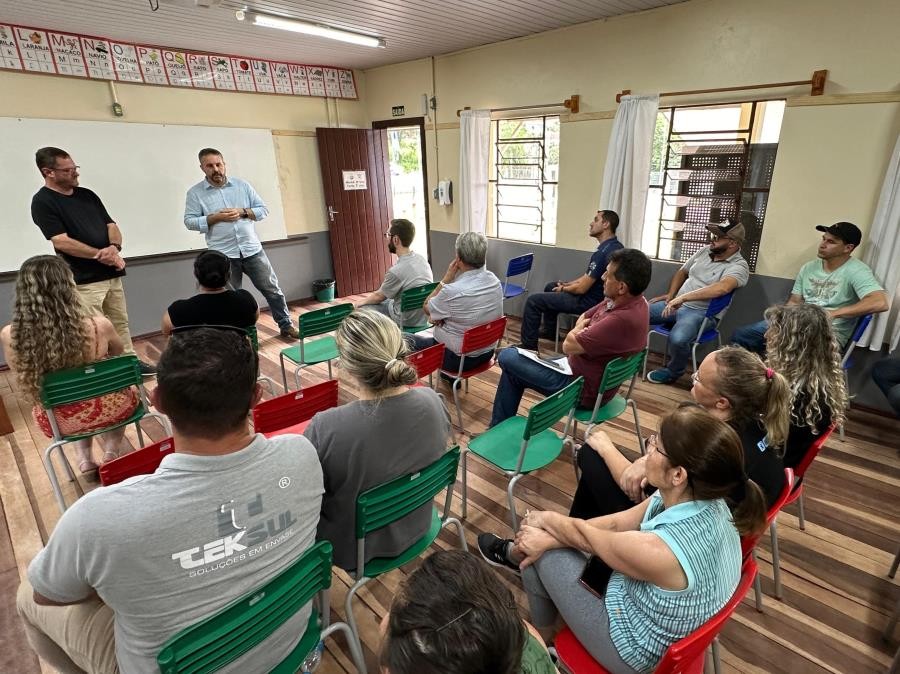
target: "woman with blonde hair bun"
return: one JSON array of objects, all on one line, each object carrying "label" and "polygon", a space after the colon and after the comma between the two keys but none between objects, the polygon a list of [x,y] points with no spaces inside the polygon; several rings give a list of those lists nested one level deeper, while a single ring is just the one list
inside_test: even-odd
[{"label": "woman with blonde hair bun", "polygon": [[768,365],[786,377],[791,387],[791,404],[790,427],[784,450],[784,464],[796,468],[816,438],[833,424],[840,425],[844,422],[848,401],[843,371],[841,367],[841,356],[828,314],[820,307],[808,303],[770,307],[764,314],[768,325],[765,335]]},{"label": "woman with blonde hair bun", "polygon": [[[361,492],[395,478],[424,468],[439,458],[447,449],[450,429],[449,416],[440,396],[428,387],[412,387],[417,381],[417,373],[404,359],[409,350],[400,330],[390,318],[372,310],[357,310],[346,317],[335,332],[344,384],[357,390],[358,400],[315,414],[304,434],[316,448],[323,468],[325,488],[317,538],[331,541],[334,547],[334,564],[349,571],[356,567],[356,545],[354,521],[356,499]],[[396,556],[427,532],[431,521],[432,506],[428,504],[402,519],[369,535],[366,542],[367,559]]]},{"label": "woman with blonde hair bun", "polygon": [[[54,255],[42,255],[29,258],[22,265],[17,277],[12,322],[0,331],[0,336],[7,363],[16,374],[20,392],[34,406],[32,412],[35,421],[48,438],[54,437],[46,412],[40,405],[40,390],[43,377],[50,372],[76,367],[123,353],[123,344],[108,318],[93,314],[83,305],[77,292],[71,270],[62,259]],[[128,418],[140,402],[132,387],[99,397],[59,407],[54,413],[62,435],[74,435],[109,426]],[[98,436],[104,450],[103,462],[117,458],[123,448],[124,426]],[[84,473],[96,470],[97,466],[92,457],[92,438],[74,442],[79,471]]]}]

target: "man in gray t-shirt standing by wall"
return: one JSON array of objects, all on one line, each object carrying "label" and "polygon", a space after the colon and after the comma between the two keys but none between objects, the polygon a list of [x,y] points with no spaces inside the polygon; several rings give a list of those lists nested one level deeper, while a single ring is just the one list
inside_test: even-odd
[{"label": "man in gray t-shirt standing by wall", "polygon": [[[411,247],[415,234],[415,225],[407,219],[393,219],[389,229],[385,234],[389,252],[397,256],[397,261],[386,273],[380,288],[356,303],[356,308],[369,307],[387,315],[396,321],[400,321],[400,295],[403,291],[433,282],[432,270],[427,260],[421,255],[412,251]],[[416,326],[426,324],[427,318],[422,310],[406,312],[403,318],[403,326]]]},{"label": "man in gray t-shirt standing by wall", "polygon": [[650,299],[650,325],[664,324],[671,329],[668,341],[668,361],[665,367],[654,370],[648,374],[648,381],[657,384],[671,384],[683,375],[691,352],[691,347],[706,313],[710,300],[715,299],[746,285],[749,279],[749,265],[740,253],[745,237],[744,225],[734,220],[718,225],[707,225],[712,240],[709,246],[701,249],[685,262],[672,278],[667,294]]},{"label": "man in gray t-shirt standing by wall", "polygon": [[[153,474],[135,477],[85,495],[63,514],[44,549],[32,560],[16,601],[30,643],[41,658],[60,671],[143,673],[157,671],[156,654],[169,638],[275,577],[314,543],[324,487],[321,467],[314,447],[302,436],[288,435],[268,440],[249,431],[247,414],[259,398],[257,355],[243,331],[201,327],[173,335],[158,364],[158,386],[153,393],[154,405],[172,419],[175,449]],[[311,609],[306,605],[259,646],[225,665],[221,672],[269,671],[294,649],[306,627]]]}]

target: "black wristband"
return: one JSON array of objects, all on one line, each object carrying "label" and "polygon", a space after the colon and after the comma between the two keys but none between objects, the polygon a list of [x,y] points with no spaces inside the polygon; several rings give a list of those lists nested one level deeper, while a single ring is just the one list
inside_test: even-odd
[{"label": "black wristband", "polygon": [[111,245],[115,247],[120,253],[122,249],[122,248],[121,244],[117,243],[111,243]]}]

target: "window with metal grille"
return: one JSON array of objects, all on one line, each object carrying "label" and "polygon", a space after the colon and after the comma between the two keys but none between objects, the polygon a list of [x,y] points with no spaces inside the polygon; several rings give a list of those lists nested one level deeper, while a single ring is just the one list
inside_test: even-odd
[{"label": "window with metal grille", "polygon": [[651,174],[642,244],[645,251],[660,259],[683,262],[710,242],[706,224],[718,224],[734,217],[744,224],[747,237],[741,252],[751,269],[755,271],[772,178],[784,108],[784,100],[773,100],[711,105],[661,108],[658,114],[651,161]]},{"label": "window with metal grille", "polygon": [[488,235],[504,239],[552,245],[556,243],[556,225],[559,160],[559,137],[560,121],[558,115],[526,118],[495,120],[491,126],[492,154],[490,172]]}]

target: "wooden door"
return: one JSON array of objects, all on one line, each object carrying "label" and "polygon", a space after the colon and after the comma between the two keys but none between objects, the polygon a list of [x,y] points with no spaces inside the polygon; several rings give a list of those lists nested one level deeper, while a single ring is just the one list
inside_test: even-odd
[{"label": "wooden door", "polygon": [[395,260],[388,250],[384,234],[389,229],[392,211],[389,163],[386,134],[383,130],[318,128],[316,130],[331,248],[337,295],[343,296],[368,292],[379,287],[387,270]]}]

